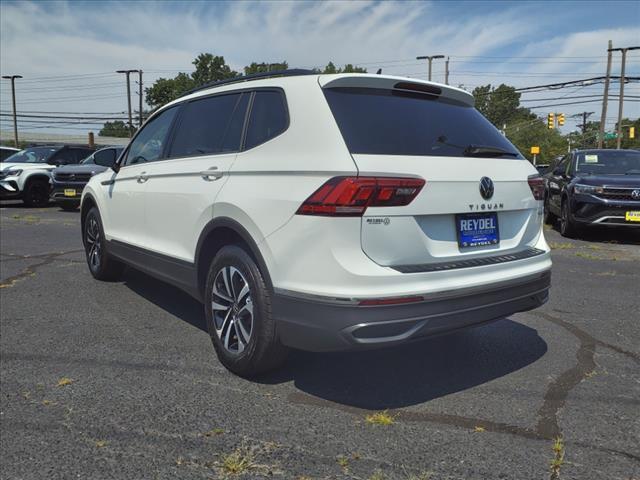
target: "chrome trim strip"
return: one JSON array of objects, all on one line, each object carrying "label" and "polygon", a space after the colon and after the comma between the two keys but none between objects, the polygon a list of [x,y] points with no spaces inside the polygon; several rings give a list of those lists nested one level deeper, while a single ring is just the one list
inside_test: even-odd
[{"label": "chrome trim strip", "polygon": [[[420,303],[449,298],[462,297],[472,294],[485,293],[529,283],[551,276],[551,268],[538,273],[515,279],[498,282],[487,285],[477,285],[477,286],[446,290],[435,292],[418,293],[400,296],[374,297],[360,297],[354,298],[325,296],[292,291],[275,287],[273,293],[298,300],[344,306],[357,306],[361,300],[376,298],[376,300],[395,299],[409,297],[424,296],[423,302],[413,302]],[[377,306],[364,306],[361,308],[374,308]]]},{"label": "chrome trim strip", "polygon": [[617,225],[621,225],[630,226],[640,227],[640,223],[636,224],[629,222],[627,222],[625,216],[603,216],[592,222],[590,223],[594,224],[598,224],[603,223],[607,220],[611,219],[620,220],[620,223],[616,222],[617,223],[609,223],[607,224],[613,225],[613,224]]}]

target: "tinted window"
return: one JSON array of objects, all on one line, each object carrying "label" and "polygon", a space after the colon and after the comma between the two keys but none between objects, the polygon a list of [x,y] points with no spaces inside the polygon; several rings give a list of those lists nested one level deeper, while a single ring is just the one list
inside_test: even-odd
[{"label": "tinted window", "polygon": [[249,122],[245,144],[245,149],[250,149],[275,137],[281,133],[287,128],[288,122],[288,117],[283,94],[275,91],[256,91],[251,111],[251,117]]},{"label": "tinted window", "polygon": [[139,133],[130,145],[124,165],[129,165],[154,161],[159,160],[161,156],[166,143],[167,135],[177,111],[177,107],[171,107],[152,119]]},{"label": "tinted window", "polygon": [[178,157],[211,154],[226,152],[234,152],[239,150],[248,95],[230,94],[195,100],[186,104],[183,108],[183,112],[171,148],[170,157]]},{"label": "tinted window", "polygon": [[[471,145],[492,146],[510,152],[517,152],[516,148],[487,120],[474,108],[455,101],[424,94],[401,94],[391,90],[360,88],[334,88],[325,90],[325,95],[346,143],[351,153],[370,154],[437,156],[461,156],[466,148]],[[512,155],[503,158],[514,158]],[[518,154],[518,159],[524,158]]]},{"label": "tinted window", "polygon": [[10,156],[16,153],[18,151],[2,148],[4,149],[0,149],[0,161],[3,161]]},{"label": "tinted window", "polygon": [[30,148],[17,152],[6,159],[6,162],[11,163],[46,163],[58,149],[57,148],[41,147],[34,148]]},{"label": "tinted window", "polygon": [[576,169],[577,173],[586,174],[601,174],[640,175],[640,152],[635,151],[615,150],[600,150],[596,151],[576,152]]}]

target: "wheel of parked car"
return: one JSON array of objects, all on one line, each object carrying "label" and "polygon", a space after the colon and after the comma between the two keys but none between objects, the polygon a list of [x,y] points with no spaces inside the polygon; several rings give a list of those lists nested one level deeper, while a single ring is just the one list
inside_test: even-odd
[{"label": "wheel of parked car", "polygon": [[45,207],[49,202],[49,185],[47,181],[38,179],[36,179],[29,182],[24,192],[24,204],[29,207]]},{"label": "wheel of parked car", "polygon": [[271,296],[263,277],[255,262],[242,248],[233,245],[224,247],[218,252],[210,266],[206,285],[205,308],[208,329],[215,349],[220,362],[231,371],[242,376],[252,376],[274,368],[281,364],[286,357],[287,349],[279,341],[271,309]]},{"label": "wheel of parked car", "polygon": [[577,226],[571,217],[569,209],[569,205],[568,201],[563,201],[561,207],[560,230],[561,235],[568,238],[572,238],[576,236],[578,232],[578,228]]},{"label": "wheel of parked car", "polygon": [[105,241],[104,232],[98,209],[94,206],[88,213],[84,222],[84,234],[83,238],[88,266],[91,273],[94,278],[107,281],[119,279],[124,269],[124,264],[123,264],[109,255],[105,247]]}]

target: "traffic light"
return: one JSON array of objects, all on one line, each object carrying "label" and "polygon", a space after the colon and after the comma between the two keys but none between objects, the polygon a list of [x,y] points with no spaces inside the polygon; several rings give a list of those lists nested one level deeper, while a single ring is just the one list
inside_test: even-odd
[{"label": "traffic light", "polygon": [[547,117],[547,121],[548,129],[553,129],[555,126],[555,117],[554,113],[549,113]]},{"label": "traffic light", "polygon": [[635,138],[635,127],[631,126],[633,127],[629,127],[629,138],[631,139]]},{"label": "traffic light", "polygon": [[559,126],[563,126],[565,122],[565,117],[563,113],[559,113],[561,114],[558,114],[558,124]]}]

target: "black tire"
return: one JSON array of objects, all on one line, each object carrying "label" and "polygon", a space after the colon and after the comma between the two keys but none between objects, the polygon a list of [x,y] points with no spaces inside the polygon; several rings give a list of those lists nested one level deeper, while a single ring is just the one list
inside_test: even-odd
[{"label": "black tire", "polygon": [[544,223],[549,225],[553,225],[557,219],[556,215],[551,212],[550,209],[548,196],[545,196],[544,205]]},{"label": "black tire", "polygon": [[579,228],[571,216],[569,209],[569,203],[567,200],[563,200],[561,206],[560,230],[560,234],[564,237],[569,238],[575,238],[579,232]]},{"label": "black tire", "polygon": [[[240,376],[251,377],[275,368],[282,364],[289,350],[280,343],[277,332],[276,323],[272,315],[272,299],[271,294],[257,265],[248,253],[239,246],[231,245],[224,247],[217,253],[210,266],[207,278],[205,294],[205,312],[209,333],[219,361],[230,371]],[[219,308],[214,309],[214,303]]]},{"label": "black tire", "polygon": [[47,181],[38,179],[36,179],[27,183],[24,193],[23,203],[28,207],[46,207],[49,203],[49,185]]},{"label": "black tire", "polygon": [[124,269],[124,264],[110,256],[106,249],[104,232],[99,213],[97,208],[93,206],[88,213],[83,224],[83,242],[89,269],[93,277],[98,280],[107,281],[112,281],[120,279]]},{"label": "black tire", "polygon": [[79,207],[79,202],[60,202],[59,205],[62,210],[67,211],[76,211]]}]

